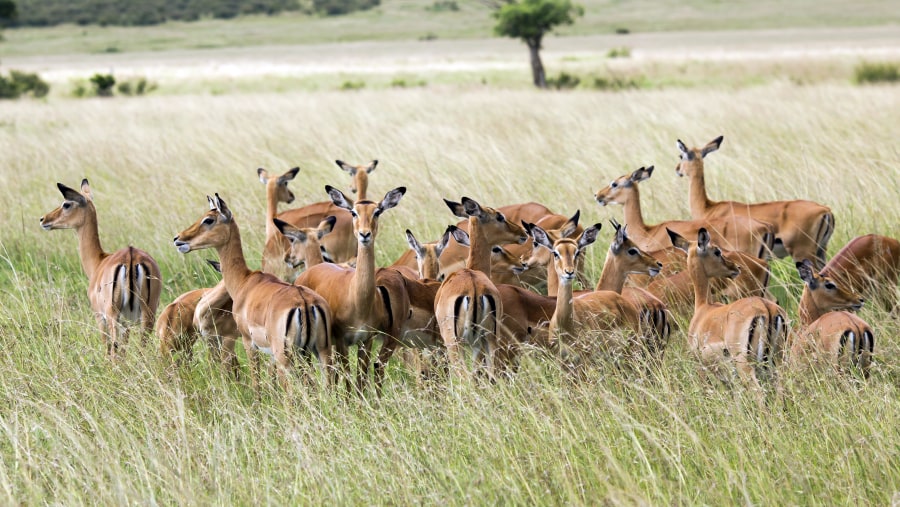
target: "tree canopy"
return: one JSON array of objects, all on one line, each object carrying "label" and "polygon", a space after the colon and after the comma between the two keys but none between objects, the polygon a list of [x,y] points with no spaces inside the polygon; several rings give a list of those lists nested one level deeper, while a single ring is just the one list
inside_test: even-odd
[{"label": "tree canopy", "polygon": [[498,35],[522,39],[526,41],[535,41],[539,44],[543,36],[555,26],[572,24],[576,17],[583,15],[583,8],[573,3],[569,0],[522,0],[504,5],[493,14],[499,20],[494,30]]}]

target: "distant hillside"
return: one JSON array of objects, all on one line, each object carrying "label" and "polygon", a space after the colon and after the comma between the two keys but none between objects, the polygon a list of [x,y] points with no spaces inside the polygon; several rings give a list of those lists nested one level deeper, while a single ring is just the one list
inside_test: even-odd
[{"label": "distant hillside", "polygon": [[51,26],[69,23],[84,25],[112,25],[135,26],[153,25],[172,20],[191,21],[206,17],[227,19],[246,14],[275,14],[290,10],[299,10],[301,6],[300,0],[16,0],[18,15],[15,24],[19,26]]}]

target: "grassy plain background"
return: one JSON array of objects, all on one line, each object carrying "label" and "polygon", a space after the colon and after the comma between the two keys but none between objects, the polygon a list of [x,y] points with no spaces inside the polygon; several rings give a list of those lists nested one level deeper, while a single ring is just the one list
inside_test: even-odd
[{"label": "grassy plain background", "polygon": [[[160,263],[165,279],[164,304],[184,291],[216,281],[201,259],[214,253],[177,254],[170,239],[206,210],[205,195],[217,191],[234,208],[250,263],[257,264],[262,245],[264,196],[254,170],[303,168],[293,184],[299,203],[323,200],[325,183],[346,187],[346,177],[331,161],[381,160],[369,191],[376,196],[402,184],[410,189],[398,207],[383,216],[378,261],[386,265],[404,250],[403,229],[432,240],[454,220],[439,199],[468,195],[491,206],[536,199],[565,214],[580,208],[585,223],[622,217],[619,208],[597,208],[591,194],[614,177],[652,163],[658,170],[642,188],[648,222],[687,216],[686,182],[675,177],[675,138],[697,145],[724,134],[724,146],[706,160],[710,194],[751,201],[803,197],[830,205],[838,219],[830,254],[852,237],[869,231],[898,237],[900,97],[893,86],[857,87],[843,79],[805,84],[782,79],[755,86],[704,86],[607,92],[552,93],[450,83],[426,88],[303,92],[179,93],[131,98],[7,102],[0,109],[0,331],[0,494],[3,503],[124,504],[374,503],[759,504],[890,504],[900,492],[900,347],[898,323],[876,307],[862,310],[877,332],[878,362],[866,383],[817,374],[785,375],[785,398],[770,396],[768,408],[760,412],[750,395],[701,383],[677,333],[663,363],[647,373],[620,370],[612,363],[598,365],[585,383],[572,384],[538,353],[530,355],[520,376],[494,386],[460,383],[421,389],[395,364],[383,399],[356,400],[300,390],[291,398],[273,390],[256,404],[248,387],[222,377],[201,352],[191,369],[172,374],[158,358],[154,343],[132,346],[125,361],[112,366],[103,358],[71,232],[41,232],[37,218],[61,202],[54,182],[76,186],[83,176],[91,179],[99,214],[101,238],[108,250],[132,244],[148,250]],[[775,264],[776,291],[793,316],[801,285],[787,260]],[[594,280],[610,238],[607,230],[588,255]],[[48,41],[69,36],[63,28],[42,32]],[[840,24],[864,16],[852,8]],[[666,3],[656,3],[657,20],[664,18]],[[717,15],[686,23],[707,26]],[[840,55],[825,62],[848,65]],[[19,33],[6,32],[12,48]]]}]

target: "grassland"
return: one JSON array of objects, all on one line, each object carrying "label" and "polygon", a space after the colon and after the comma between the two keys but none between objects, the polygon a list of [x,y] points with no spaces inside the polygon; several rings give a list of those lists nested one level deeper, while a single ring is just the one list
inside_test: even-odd
[{"label": "grassland", "polygon": [[[877,361],[867,382],[819,373],[782,371],[783,397],[770,385],[763,411],[748,392],[702,383],[679,331],[661,363],[639,372],[609,361],[595,366],[581,383],[565,378],[550,358],[534,351],[515,378],[492,386],[458,381],[419,387],[399,363],[391,363],[384,397],[359,399],[299,388],[290,396],[270,388],[257,403],[248,385],[225,378],[200,349],[191,367],[174,372],[158,357],[155,341],[132,343],[123,362],[107,362],[88,304],[73,233],[41,231],[37,219],[61,202],[55,182],[75,186],[85,176],[92,182],[104,247],[139,246],[157,257],[164,276],[163,304],[191,289],[217,281],[203,260],[214,252],[178,254],[170,240],[206,210],[205,195],[218,192],[236,212],[250,265],[258,265],[262,248],[264,197],[255,169],[303,168],[292,185],[300,203],[324,200],[323,186],[348,183],[332,161],[382,161],[370,181],[373,196],[405,184],[409,193],[381,220],[377,260],[387,265],[406,248],[402,231],[409,227],[421,239],[433,239],[454,219],[440,200],[466,195],[492,206],[535,199],[564,214],[580,209],[587,224],[621,217],[621,208],[598,208],[591,194],[617,176],[652,163],[658,170],[641,188],[648,223],[687,216],[687,183],[674,175],[678,137],[693,146],[724,134],[723,147],[707,158],[707,183],[712,197],[757,200],[808,198],[831,206],[838,221],[829,254],[856,235],[873,232],[900,238],[899,97],[895,86],[853,86],[851,69],[862,57],[896,58],[896,27],[888,25],[896,14],[883,3],[756,2],[753,9],[657,0],[631,3],[619,17],[593,14],[546,44],[551,71],[643,78],[650,84],[613,93],[584,89],[561,93],[529,90],[524,48],[513,40],[440,40],[471,35],[490,26],[433,21],[421,4],[389,2],[379,11],[313,23],[301,30],[291,16],[134,29],[61,27],[46,31],[6,30],[3,65],[43,70],[56,85],[114,65],[158,81],[160,90],[141,98],[72,99],[61,85],[46,101],[3,102],[0,112],[0,409],[0,504],[58,504],[662,504],[889,505],[900,501],[900,322],[868,305],[860,314],[876,328]],[[774,262],[773,292],[794,317],[801,286],[790,260]],[[632,58],[610,60],[603,55],[623,38],[595,34],[622,25],[666,30],[678,26],[699,31],[628,35]],[[802,12],[830,28],[704,33],[709,28],[797,27]],[[606,229],[588,254],[589,277],[596,280],[611,235]],[[337,92],[343,81],[365,81],[362,90]],[[412,40],[431,29],[442,30],[434,42]],[[151,36],[167,30],[173,38],[153,45]],[[391,87],[396,78],[428,86]],[[460,2],[462,20],[477,4]],[[210,50],[192,45],[209,38]]]}]

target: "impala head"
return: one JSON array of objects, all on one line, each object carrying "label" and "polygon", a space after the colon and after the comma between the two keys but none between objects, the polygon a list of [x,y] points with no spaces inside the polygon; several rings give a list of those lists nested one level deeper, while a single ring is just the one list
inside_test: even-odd
[{"label": "impala head", "polygon": [[475,201],[467,197],[462,197],[461,204],[444,199],[445,203],[456,216],[462,218],[468,218],[473,217],[477,219],[484,235],[492,246],[512,243],[523,244],[527,239],[526,231],[520,226],[509,222],[502,213],[492,208],[482,206]]},{"label": "impala head", "polygon": [[335,205],[346,210],[351,213],[353,224],[353,230],[358,242],[364,246],[371,246],[378,231],[378,218],[385,211],[395,207],[406,192],[406,187],[398,187],[388,192],[380,203],[366,200],[355,202],[348,198],[339,190],[327,185],[325,189]]},{"label": "impala head", "polygon": [[532,224],[529,229],[535,241],[538,245],[551,251],[554,259],[554,265],[561,284],[571,284],[577,277],[576,259],[584,249],[595,241],[602,225],[598,223],[585,229],[578,239],[563,237],[553,242],[547,232],[540,227]]},{"label": "impala head", "polygon": [[63,204],[40,218],[41,225],[44,230],[65,229],[77,229],[83,225],[88,214],[96,214],[92,199],[90,187],[87,179],[82,180],[81,193],[60,183],[56,184],[64,198]]},{"label": "impala head", "polygon": [[611,223],[615,230],[615,235],[610,247],[610,254],[622,267],[622,271],[628,274],[647,274],[651,276],[658,275],[663,265],[651,256],[638,248],[630,238],[628,238],[625,226],[621,226],[617,221],[611,219]]},{"label": "impala head", "polygon": [[208,248],[215,248],[228,242],[232,235],[233,216],[231,211],[219,196],[215,193],[215,197],[207,197],[210,209],[195,223],[174,238],[174,244],[178,251],[185,254],[193,250],[198,250]]},{"label": "impala head", "polygon": [[291,169],[279,176],[275,177],[271,175],[263,168],[258,168],[257,172],[260,180],[267,188],[267,195],[271,195],[270,192],[273,192],[276,198],[276,202],[283,202],[289,204],[293,202],[295,198],[293,192],[289,190],[288,185],[290,181],[294,179],[300,169],[299,166]]},{"label": "impala head", "polygon": [[805,283],[804,296],[811,298],[815,306],[825,311],[831,311],[850,310],[857,311],[861,309],[865,301],[861,296],[839,285],[829,277],[815,271],[813,263],[808,258],[796,263],[800,277]]},{"label": "impala head", "polygon": [[415,252],[418,264],[419,276],[422,278],[434,280],[440,280],[440,264],[439,259],[441,254],[449,242],[451,234],[451,227],[455,228],[455,226],[449,226],[445,231],[439,241],[435,242],[422,244],[418,241],[410,230],[406,229],[407,242],[411,249]]},{"label": "impala head", "polygon": [[723,136],[719,136],[701,148],[694,148],[690,149],[679,139],[676,144],[680,154],[680,160],[675,170],[677,175],[681,177],[686,176],[691,176],[698,174],[702,176],[703,172],[703,159],[706,155],[715,151],[719,148],[723,140]]},{"label": "impala head", "polygon": [[351,184],[349,188],[352,194],[357,194],[362,188],[362,193],[365,194],[368,184],[368,175],[375,170],[379,160],[372,160],[369,164],[354,166],[339,160],[334,161],[340,168],[348,173],[352,178]]},{"label": "impala head", "polygon": [[320,240],[333,230],[336,220],[336,216],[327,216],[316,228],[298,228],[277,218],[273,218],[276,228],[290,241],[291,247],[284,257],[285,262],[293,269],[298,269],[302,264],[307,264],[309,259],[313,256],[321,261],[322,253],[322,247]]},{"label": "impala head", "polygon": [[491,255],[492,271],[511,271],[518,276],[529,268],[528,264],[521,258],[514,255],[500,245],[494,245],[491,250]]},{"label": "impala head", "polygon": [[[559,239],[573,236],[577,231],[580,214],[580,210],[576,210],[576,213],[561,227],[557,229],[543,229],[552,243]],[[524,262],[523,270],[539,266],[548,266],[551,261],[551,251],[540,247],[535,239],[531,255]],[[531,234],[531,229],[535,224],[522,223],[528,233]]]},{"label": "impala head", "polygon": [[612,181],[608,186],[596,192],[595,198],[602,207],[608,204],[618,204],[623,205],[627,203],[637,191],[637,183],[650,178],[654,169],[654,165],[647,167],[642,167],[630,174],[621,176]]},{"label": "impala head", "polygon": [[688,267],[697,263],[708,278],[736,278],[740,273],[739,266],[725,257],[721,248],[710,243],[710,236],[706,228],[701,228],[698,232],[697,242],[692,244],[680,235],[669,229],[666,229],[674,246],[688,254]]}]

